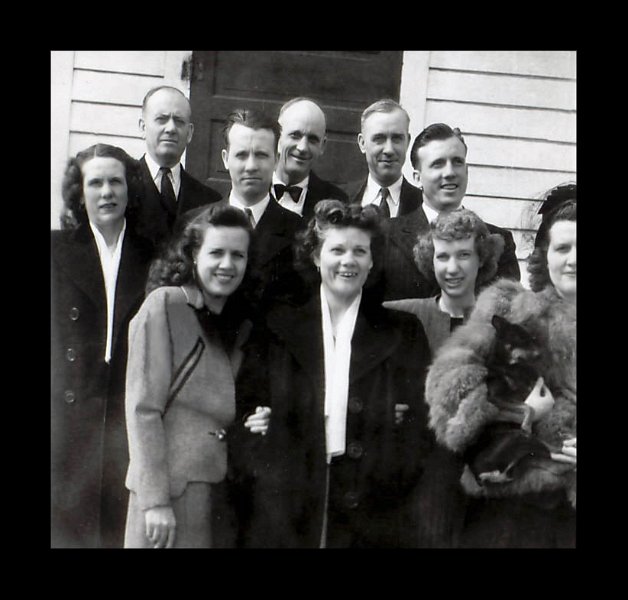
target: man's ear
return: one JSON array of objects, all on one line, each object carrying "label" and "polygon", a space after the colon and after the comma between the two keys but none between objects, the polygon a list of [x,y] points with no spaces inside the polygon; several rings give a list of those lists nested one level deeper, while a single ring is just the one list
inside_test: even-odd
[{"label": "man's ear", "polygon": [[223,149],[221,152],[221,155],[223,163],[226,169],[228,170],[228,162],[227,164],[228,157],[228,153],[227,149]]},{"label": "man's ear", "polygon": [[321,143],[321,148],[320,155],[323,155],[324,152],[326,147],[327,140],[327,136],[325,135]]},{"label": "man's ear", "polygon": [[413,169],[412,173],[414,182],[415,182],[416,186],[422,189],[423,185],[422,187],[421,176],[420,171]]},{"label": "man's ear", "polygon": [[146,127],[145,126],[145,122],[143,118],[141,117],[140,116],[138,123],[141,134],[142,132],[142,137],[145,137],[145,131]]},{"label": "man's ear", "polygon": [[363,135],[360,131],[357,136],[357,140],[361,153],[365,154],[366,152],[365,144],[365,140]]},{"label": "man's ear", "polygon": [[189,124],[189,129],[188,133],[186,147],[191,141],[193,136],[194,130],[194,124],[192,123]]}]

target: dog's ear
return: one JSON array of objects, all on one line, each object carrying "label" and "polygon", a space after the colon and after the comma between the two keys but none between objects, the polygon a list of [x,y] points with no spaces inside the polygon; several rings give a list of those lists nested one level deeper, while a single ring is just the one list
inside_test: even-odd
[{"label": "dog's ear", "polygon": [[496,314],[494,314],[491,320],[492,324],[497,331],[500,332],[507,328],[510,323],[502,317]]}]

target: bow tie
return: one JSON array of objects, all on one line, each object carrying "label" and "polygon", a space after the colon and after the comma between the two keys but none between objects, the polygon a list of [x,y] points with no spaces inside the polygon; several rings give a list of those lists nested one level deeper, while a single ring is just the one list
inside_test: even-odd
[{"label": "bow tie", "polygon": [[298,203],[300,196],[302,188],[298,186],[286,186],[283,184],[275,184],[274,186],[275,196],[278,201],[281,199],[285,191],[287,191],[295,203]]}]

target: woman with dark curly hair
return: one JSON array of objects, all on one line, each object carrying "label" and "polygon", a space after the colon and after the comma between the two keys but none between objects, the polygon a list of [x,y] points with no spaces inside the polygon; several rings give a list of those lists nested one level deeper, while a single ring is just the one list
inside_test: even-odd
[{"label": "woman with dark curly hair", "polygon": [[[513,281],[500,280],[482,292],[467,323],[455,331],[440,349],[429,372],[426,385],[426,398],[430,406],[430,424],[440,442],[468,461],[478,456],[487,428],[497,422],[509,421],[522,428],[519,436],[543,450],[518,454],[498,478],[476,478],[467,464],[460,482],[470,499],[461,536],[462,547],[575,547],[576,460],[576,185],[561,185],[549,191],[540,210],[543,218],[529,262],[531,292]],[[519,414],[504,410],[489,398],[488,367],[497,333],[493,323],[495,314],[525,329],[541,350],[542,359],[537,365],[540,376],[524,401],[529,408]],[[524,430],[525,413],[532,414],[531,434]]]},{"label": "woman with dark curly hair", "polygon": [[128,323],[141,304],[153,245],[134,233],[133,215],[138,202],[138,169],[136,161],[120,148],[104,144],[96,144],[82,151],[68,161],[62,185],[64,212],[61,219],[63,230],[51,232],[51,338],[51,451],[51,543],[53,547],[122,547],[128,493],[124,486],[124,476],[128,461],[123,398],[126,363]]},{"label": "woman with dark curly hair", "polygon": [[[421,324],[411,316],[385,309],[362,288],[373,265],[379,259],[380,219],[376,206],[346,205],[338,200],[322,200],[315,206],[315,215],[299,238],[298,259],[315,264],[319,274],[319,289],[305,304],[297,305],[278,301],[267,313],[264,326],[249,344],[238,385],[238,410],[244,415],[259,403],[272,408],[267,436],[255,439],[255,448],[238,445],[244,456],[241,472],[248,466],[253,502],[251,513],[243,515],[245,545],[253,547],[316,548],[394,547],[412,545],[405,527],[407,495],[419,477],[422,461],[431,442],[426,426],[426,407],[423,402],[424,373],[429,360],[428,345]],[[409,407],[400,423],[395,410],[402,403]]]},{"label": "woman with dark curly hair", "polygon": [[[226,431],[235,417],[235,379],[242,357],[241,347],[252,330],[243,293],[251,249],[252,229],[245,213],[229,206],[211,205],[186,223],[181,231],[172,238],[161,257],[152,264],[147,289],[148,295],[129,327],[129,356],[126,385],[126,414],[130,459],[126,483],[130,493],[125,540],[126,548],[211,548],[217,545],[213,523],[229,520],[214,503],[220,483],[225,478],[227,466]],[[246,422],[253,433],[264,433],[267,424],[264,414],[259,412]]]}]

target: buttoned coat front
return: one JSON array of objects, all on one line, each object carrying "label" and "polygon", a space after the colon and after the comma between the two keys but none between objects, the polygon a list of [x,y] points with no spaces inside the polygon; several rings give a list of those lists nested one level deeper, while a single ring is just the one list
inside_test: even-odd
[{"label": "buttoned coat front", "polygon": [[127,487],[136,494],[141,509],[169,505],[172,499],[180,496],[189,482],[219,483],[226,474],[227,449],[221,431],[230,425],[235,415],[235,379],[242,357],[240,348],[250,331],[250,322],[245,320],[240,326],[233,351],[228,356],[217,331],[206,331],[199,322],[196,311],[204,310],[203,298],[198,288],[191,286],[158,288],[149,294],[129,328],[129,354],[126,391],[126,415],[129,443],[130,462],[126,482]]},{"label": "buttoned coat front", "polygon": [[96,243],[88,224],[75,230],[51,232],[51,539],[53,547],[80,547],[121,546],[128,494],[123,485],[128,462],[123,396],[126,364],[128,322],[141,305],[152,248],[149,242],[138,237],[127,227],[123,243],[116,287],[111,361],[109,365],[104,361],[107,327],[107,309],[105,287]]},{"label": "buttoned coat front", "polygon": [[[426,407],[423,401],[423,382],[429,359],[428,343],[421,325],[413,316],[386,310],[369,300],[365,293],[362,299],[351,344],[346,441],[346,453],[331,465],[328,519],[328,541],[347,534],[352,546],[394,546],[407,544],[404,534],[412,535],[410,528],[401,531],[405,501],[419,477],[422,463],[430,448],[432,439],[426,427]],[[320,294],[316,294],[303,306],[276,305],[267,316],[267,329],[248,346],[238,385],[238,410],[242,416],[256,406],[268,404],[272,409],[268,434],[260,439],[251,439],[255,447],[234,441],[235,467],[251,471],[254,482],[253,514],[247,526],[246,544],[255,547],[319,547],[325,511],[326,461],[324,404],[325,386]],[[410,406],[402,425],[395,426],[395,406],[399,402]]]}]

